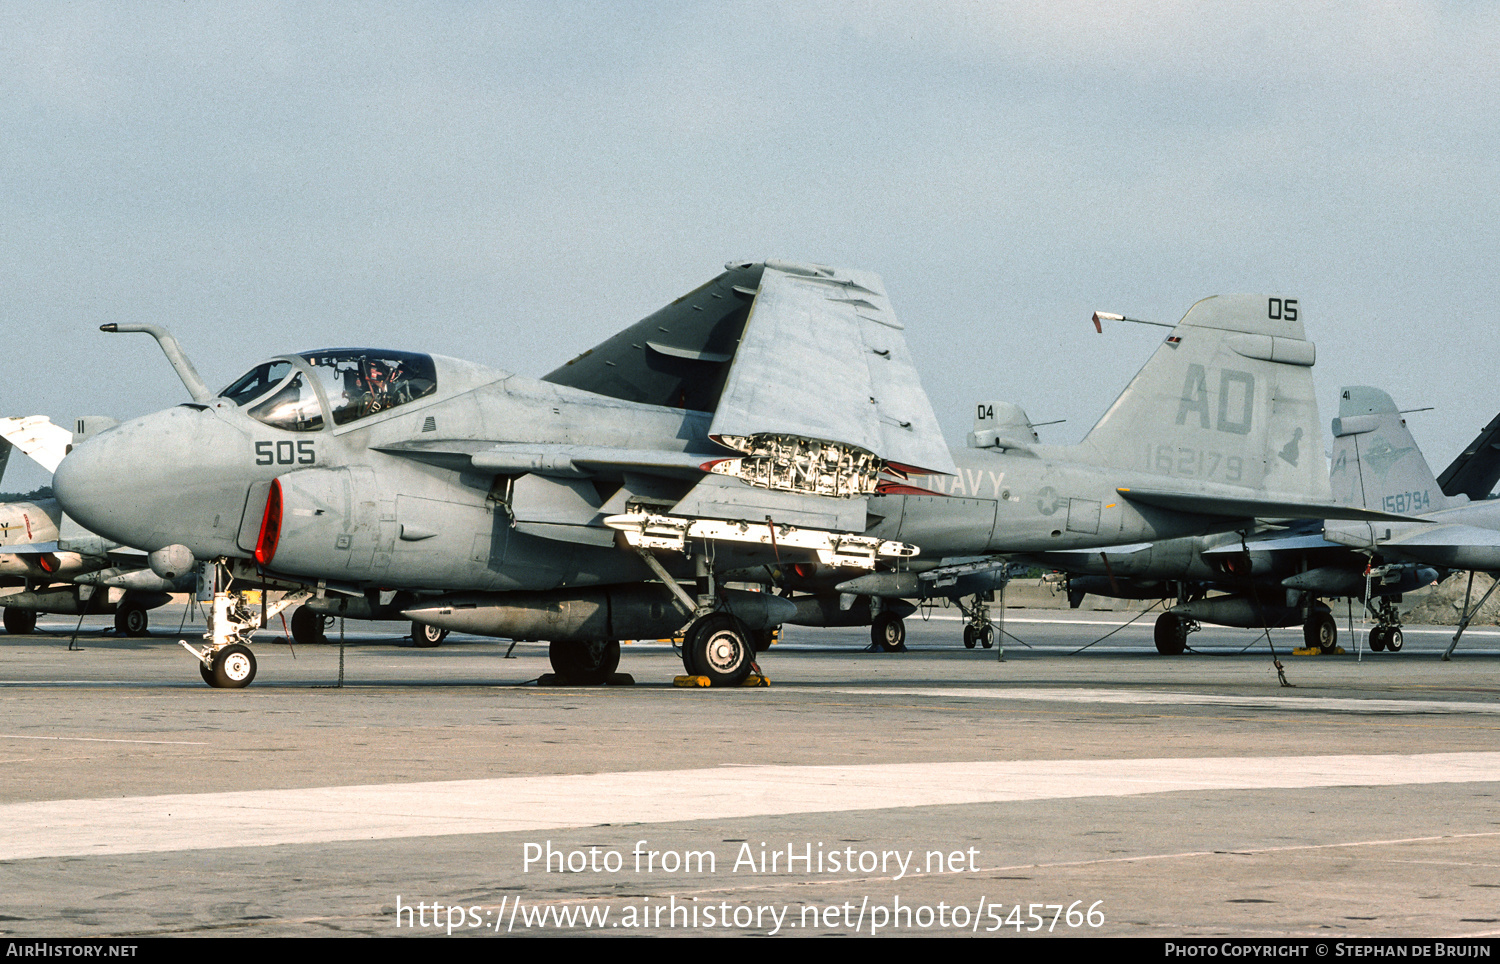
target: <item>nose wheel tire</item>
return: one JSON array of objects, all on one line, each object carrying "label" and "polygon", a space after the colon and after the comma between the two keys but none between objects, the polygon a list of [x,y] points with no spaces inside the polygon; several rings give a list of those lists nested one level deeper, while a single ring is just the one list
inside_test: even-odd
[{"label": "nose wheel tire", "polygon": [[713,685],[735,686],[743,683],[752,671],[754,653],[749,632],[738,619],[726,613],[712,613],[698,621],[686,634],[683,644],[684,667],[689,675],[706,676]]},{"label": "nose wheel tire", "polygon": [[439,646],[448,634],[448,630],[440,629],[436,627],[413,621],[411,625],[411,637],[416,647],[421,648],[433,648]]},{"label": "nose wheel tire", "polygon": [[555,674],[568,682],[581,685],[597,685],[605,683],[618,667],[621,653],[619,642],[614,640],[600,641],[574,641],[552,641],[549,646],[549,658]]},{"label": "nose wheel tire", "polygon": [[233,644],[222,649],[214,656],[212,669],[202,668],[203,675],[210,685],[219,688],[244,688],[252,682],[256,674],[256,659],[249,648],[240,644]]},{"label": "nose wheel tire", "polygon": [[1404,644],[1404,640],[1402,632],[1400,628],[1393,627],[1388,629],[1385,636],[1386,648],[1391,652],[1400,652]]},{"label": "nose wheel tire", "polygon": [[876,617],[871,626],[871,636],[873,645],[882,652],[898,652],[903,650],[906,633],[903,619],[890,612],[883,612]]},{"label": "nose wheel tire", "polygon": [[1382,652],[1386,649],[1387,643],[1387,634],[1385,628],[1377,626],[1369,632],[1369,643],[1370,649],[1374,652]]}]

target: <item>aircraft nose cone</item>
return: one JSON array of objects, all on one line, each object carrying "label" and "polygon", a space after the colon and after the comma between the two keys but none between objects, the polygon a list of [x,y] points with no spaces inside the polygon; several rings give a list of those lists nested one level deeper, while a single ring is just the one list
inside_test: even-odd
[{"label": "aircraft nose cone", "polygon": [[244,435],[222,424],[213,413],[180,406],[127,422],[83,442],[62,460],[53,477],[54,492],[65,512],[79,524],[111,540],[150,552],[170,545],[183,544],[201,559],[232,552],[245,503],[248,481],[244,473],[255,457]]},{"label": "aircraft nose cone", "polygon": [[106,436],[89,440],[75,448],[63,459],[54,472],[52,483],[54,495],[66,513],[87,529],[117,541],[126,541],[111,532],[115,521],[111,511],[118,503],[119,482],[113,475],[109,441]]}]

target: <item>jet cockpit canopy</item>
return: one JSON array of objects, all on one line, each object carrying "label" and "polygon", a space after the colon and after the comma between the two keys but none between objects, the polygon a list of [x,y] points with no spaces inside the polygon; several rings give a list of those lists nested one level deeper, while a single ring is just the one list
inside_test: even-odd
[{"label": "jet cockpit canopy", "polygon": [[363,348],[341,348],[316,351],[269,360],[253,368],[219,394],[243,409],[253,418],[275,428],[300,432],[321,430],[331,416],[332,425],[341,426],[436,393],[436,367],[431,356],[417,353]]}]

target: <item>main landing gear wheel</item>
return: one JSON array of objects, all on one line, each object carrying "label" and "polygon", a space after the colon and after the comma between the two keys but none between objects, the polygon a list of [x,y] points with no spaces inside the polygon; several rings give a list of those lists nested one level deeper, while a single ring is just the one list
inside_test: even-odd
[{"label": "main landing gear wheel", "polygon": [[233,644],[222,649],[214,656],[210,685],[220,688],[244,688],[252,682],[256,674],[256,663],[254,655],[249,648],[241,644]]},{"label": "main landing gear wheel", "polygon": [[419,622],[413,621],[411,625],[411,637],[416,647],[421,648],[433,648],[439,646],[448,634],[448,630],[442,629]]},{"label": "main landing gear wheel", "polygon": [[605,683],[618,667],[621,653],[619,642],[614,640],[582,641],[565,641],[553,640],[549,646],[549,659],[556,675],[570,683],[585,685],[597,685]]},{"label": "main landing gear wheel", "polygon": [[295,642],[304,645],[317,645],[325,642],[325,618],[323,614],[309,609],[302,605],[293,612],[290,622],[291,633]]},{"label": "main landing gear wheel", "polygon": [[754,655],[749,632],[741,621],[727,613],[713,613],[704,617],[690,628],[683,641],[684,665],[688,675],[706,676],[713,685],[734,686],[743,683],[751,673]]},{"label": "main landing gear wheel", "polygon": [[756,654],[765,653],[777,639],[777,630],[772,629],[750,631],[749,636]]},{"label": "main landing gear wheel", "polygon": [[1188,632],[1187,620],[1176,614],[1168,612],[1161,614],[1155,622],[1154,631],[1154,640],[1157,651],[1162,655],[1180,655],[1185,651]]},{"label": "main landing gear wheel", "polygon": [[881,612],[874,620],[871,627],[871,636],[873,645],[882,652],[899,652],[903,650],[906,633],[903,619],[893,613]]},{"label": "main landing gear wheel", "polygon": [[3,614],[3,624],[7,633],[11,635],[29,635],[33,633],[37,622],[37,612],[30,610],[6,607]]},{"label": "main landing gear wheel", "polygon": [[976,627],[972,625],[965,625],[963,632],[964,647],[972,650],[976,645],[981,646],[985,649],[990,649],[994,646],[995,631],[992,624],[987,624],[981,627]]},{"label": "main landing gear wheel", "polygon": [[144,637],[149,635],[147,611],[139,603],[125,602],[118,608],[114,618],[115,629],[120,633],[134,637]]},{"label": "main landing gear wheel", "polygon": [[1331,613],[1313,613],[1304,625],[1304,639],[1308,648],[1317,648],[1326,653],[1333,653],[1337,647],[1337,623]]}]

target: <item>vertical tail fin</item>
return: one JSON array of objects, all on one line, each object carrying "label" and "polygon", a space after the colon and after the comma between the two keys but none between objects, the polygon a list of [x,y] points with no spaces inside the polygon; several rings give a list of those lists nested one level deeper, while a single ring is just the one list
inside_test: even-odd
[{"label": "vertical tail fin", "polygon": [[1333,461],[1329,474],[1334,499],[1344,504],[1402,514],[1423,513],[1462,503],[1464,499],[1451,499],[1443,494],[1431,469],[1389,394],[1379,389],[1365,386],[1350,386],[1340,391],[1339,417],[1333,420]]},{"label": "vertical tail fin", "polygon": [[1206,298],[1193,306],[1081,443],[1079,455],[1090,461],[1183,480],[1241,486],[1302,500],[1327,501],[1329,496],[1312,375],[1316,347],[1305,338],[1297,300],[1259,295],[1231,295]]}]

